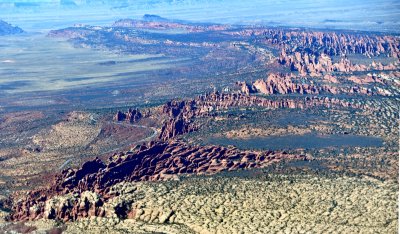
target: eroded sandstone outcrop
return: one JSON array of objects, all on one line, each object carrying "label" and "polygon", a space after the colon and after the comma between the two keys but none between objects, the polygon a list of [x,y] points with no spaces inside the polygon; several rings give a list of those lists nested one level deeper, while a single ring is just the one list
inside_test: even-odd
[{"label": "eroded sandstone outcrop", "polygon": [[[399,38],[395,36],[387,36],[363,34],[340,33],[334,32],[315,32],[299,30],[272,29],[268,29],[263,31],[265,38],[265,43],[278,47],[281,51],[278,60],[280,64],[287,66],[293,71],[297,71],[302,76],[321,76],[327,73],[336,72],[348,73],[358,71],[381,70],[395,70],[398,66],[398,62],[390,62],[385,65],[379,62],[374,62],[369,65],[353,63],[347,56],[353,54],[359,54],[369,58],[383,55],[389,57],[398,59],[400,54],[399,46],[400,42]],[[332,61],[332,56],[341,56],[337,62]]]},{"label": "eroded sandstone outcrop", "polygon": [[359,103],[353,103],[353,102],[341,99],[328,97],[310,96],[294,98],[276,98],[272,99],[256,96],[251,96],[239,93],[220,93],[216,92],[216,93],[207,94],[199,97],[196,100],[196,108],[205,111],[199,113],[205,114],[205,113],[209,114],[214,110],[222,110],[226,109],[230,107],[261,107],[269,109],[288,108],[292,109],[297,108],[302,109],[316,107],[316,106],[329,107],[335,106],[344,107],[363,108],[363,105]]},{"label": "eroded sandstone outcrop", "polygon": [[[234,107],[261,107],[269,109],[290,108],[290,109],[297,108],[302,109],[320,106],[329,108],[335,106],[344,107],[361,108],[364,106],[359,103],[354,103],[342,99],[326,97],[309,96],[294,98],[281,98],[271,99],[239,93],[225,93],[216,92],[204,94],[192,99],[184,100],[174,100],[165,104],[162,109],[162,113],[168,117],[168,120],[164,122],[161,132],[158,139],[165,141],[180,135],[194,131],[199,127],[194,123],[193,118],[217,115],[216,111],[223,110]],[[303,93],[318,94],[321,89],[312,86],[298,87],[292,84],[284,87],[274,85],[271,90],[272,93],[277,92],[290,93],[290,91],[297,92],[301,91]],[[328,90],[332,93],[334,92],[325,87],[324,91]],[[265,87],[265,92],[268,92],[269,87]],[[254,84],[252,89],[257,90]],[[352,92],[359,92],[359,90],[355,90]]]},{"label": "eroded sandstone outcrop", "polygon": [[[152,142],[142,145],[135,151],[116,154],[104,162],[97,158],[91,161],[84,163],[80,169],[68,169],[57,175],[49,187],[30,192],[22,199],[14,203],[13,211],[9,219],[14,220],[29,220],[41,218],[68,220],[75,220],[80,217],[97,216],[105,216],[105,211],[102,206],[107,199],[111,197],[108,192],[109,188],[120,182],[137,181],[150,181],[170,179],[175,175],[192,173],[197,174],[219,172],[225,170],[235,170],[243,168],[258,168],[283,159],[297,159],[308,160],[304,155],[291,155],[284,152],[277,152],[269,151],[263,152],[241,151],[234,147],[210,146],[191,146],[178,141]],[[95,194],[102,194],[101,198]],[[65,195],[69,196],[67,200]]]},{"label": "eroded sandstone outcrop", "polygon": [[176,137],[176,136],[191,132],[196,130],[197,128],[194,123],[193,124],[191,120],[186,120],[180,115],[179,117],[170,119],[166,122],[164,124],[159,135],[159,139],[165,141],[172,138]]},{"label": "eroded sandstone outcrop", "polygon": [[292,76],[283,74],[275,74],[271,73],[266,80],[260,79],[254,82],[252,85],[258,92],[269,95],[274,94],[288,94],[292,93],[305,94],[318,94],[321,92],[326,91],[330,93],[335,93],[336,91],[327,87],[323,87],[314,85],[306,84],[296,83],[292,81]]},{"label": "eroded sandstone outcrop", "polygon": [[300,76],[321,76],[327,73],[337,72],[348,73],[364,71],[379,70],[395,70],[397,66],[393,62],[386,65],[379,63],[374,62],[369,65],[359,64],[354,64],[346,57],[342,57],[336,62],[332,62],[331,58],[325,54],[317,55],[313,55],[306,52],[303,53],[297,52],[293,54],[288,54],[284,51],[282,51],[278,60],[281,64],[289,66],[292,71],[297,71]]},{"label": "eroded sandstone outcrop", "polygon": [[360,34],[352,33],[328,32],[311,31],[295,29],[291,30],[281,29],[268,29],[263,32],[267,42],[272,44],[281,45],[295,45],[298,47],[326,54],[330,56],[336,56],[350,54],[361,54],[367,56],[375,56],[383,54],[398,58],[400,53],[399,47],[398,46],[400,42],[398,37],[389,35]]},{"label": "eroded sandstone outcrop", "polygon": [[[358,85],[362,83],[354,75],[347,80],[352,81],[356,81],[357,85],[352,86],[348,87],[328,85],[324,84],[322,85],[314,83],[305,83],[306,78],[300,79],[300,77],[296,77],[291,74],[276,74],[272,73],[268,75],[267,79],[259,79],[252,83],[253,84],[248,84],[244,82],[236,82],[241,88],[241,92],[245,94],[252,93],[260,93],[268,95],[281,94],[310,94],[314,95],[325,94],[354,94],[373,95],[374,93],[371,89]],[[338,82],[334,76],[329,75],[325,75],[324,78],[326,80],[332,81],[333,84]],[[378,82],[378,80],[374,80],[372,81],[366,80],[366,82]]]},{"label": "eroded sandstone outcrop", "polygon": [[130,108],[127,112],[124,113],[120,111],[118,111],[115,115],[113,119],[116,121],[126,121],[132,123],[136,122],[142,118],[143,116],[139,109],[135,109]]}]

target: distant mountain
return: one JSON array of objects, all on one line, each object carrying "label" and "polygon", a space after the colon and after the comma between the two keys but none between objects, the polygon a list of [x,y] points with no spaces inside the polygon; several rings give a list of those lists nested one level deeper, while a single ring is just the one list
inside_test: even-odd
[{"label": "distant mountain", "polygon": [[24,32],[21,28],[14,26],[4,21],[0,20],[0,36],[15,34],[23,33]]},{"label": "distant mountain", "polygon": [[145,21],[154,22],[169,22],[170,20],[157,15],[147,14],[146,13],[143,17],[144,22]]}]

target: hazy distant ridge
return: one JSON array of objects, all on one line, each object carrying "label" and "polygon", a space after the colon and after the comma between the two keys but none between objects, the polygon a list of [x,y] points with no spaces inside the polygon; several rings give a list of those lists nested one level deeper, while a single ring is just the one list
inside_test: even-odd
[{"label": "hazy distant ridge", "polygon": [[0,20],[0,36],[16,34],[23,33],[24,31],[20,28],[16,26],[12,26],[12,25],[4,21]]}]

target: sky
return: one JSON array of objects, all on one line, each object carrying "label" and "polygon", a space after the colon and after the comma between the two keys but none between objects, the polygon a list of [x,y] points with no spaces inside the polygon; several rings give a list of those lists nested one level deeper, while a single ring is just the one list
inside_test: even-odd
[{"label": "sky", "polygon": [[400,1],[396,0],[271,0],[145,0],[38,0],[0,0],[0,19],[21,27],[26,30],[41,31],[70,26],[77,23],[101,25],[110,25],[113,21],[123,18],[139,18],[145,14],[156,14],[166,18],[187,20],[198,22],[207,22],[237,24],[262,24],[278,26],[289,26],[319,28],[364,30],[371,31],[400,32]]}]

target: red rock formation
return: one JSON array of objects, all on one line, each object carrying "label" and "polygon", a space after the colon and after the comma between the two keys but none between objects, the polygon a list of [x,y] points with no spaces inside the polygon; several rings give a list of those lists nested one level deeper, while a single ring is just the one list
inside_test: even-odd
[{"label": "red rock formation", "polygon": [[186,105],[181,108],[187,110],[185,111],[191,114],[187,114],[192,117],[211,115],[214,110],[221,110],[233,107],[262,107],[270,109],[285,108],[298,108],[303,109],[318,106],[322,106],[329,107],[334,106],[347,107],[362,108],[362,105],[341,99],[336,98],[311,96],[291,98],[285,98],[277,97],[272,99],[256,96],[252,96],[239,93],[222,93],[216,92],[213,93],[202,95],[192,100],[183,102],[192,104],[190,106]]},{"label": "red rock formation", "polygon": [[[261,107],[270,109],[287,108],[297,108],[302,109],[320,106],[329,108],[335,106],[357,108],[368,108],[359,103],[355,103],[335,98],[324,97],[308,96],[303,98],[299,97],[295,98],[281,98],[271,99],[255,96],[251,96],[239,93],[222,93],[216,92],[213,93],[202,95],[190,100],[176,100],[169,102],[163,106],[162,114],[163,113],[170,117],[164,124],[158,139],[166,141],[167,140],[186,133],[194,131],[199,127],[194,124],[193,119],[197,117],[216,115],[215,110],[222,110],[234,107]],[[351,93],[358,93],[366,91],[358,87],[353,87],[348,91]],[[311,92],[314,88],[309,88],[307,92]]]},{"label": "red rock formation", "polygon": [[[43,218],[61,219],[65,221],[91,216],[104,216],[106,211],[102,206],[106,200],[113,196],[108,191],[112,185],[125,181],[140,181],[169,179],[173,174],[200,173],[213,173],[225,170],[234,170],[242,168],[258,168],[283,159],[307,159],[302,155],[290,155],[283,152],[261,152],[241,151],[235,148],[229,148],[218,146],[191,146],[181,142],[170,140],[166,142],[153,142],[140,146],[136,151],[117,154],[110,158],[106,163],[97,158],[84,164],[78,170],[68,169],[57,175],[47,188],[32,191],[15,201],[9,219],[14,220],[29,220]],[[217,92],[200,96],[191,100],[170,102],[163,106],[162,112],[170,117],[160,135],[160,139],[167,140],[190,131],[190,121],[199,116],[210,115],[213,111],[238,106],[256,106],[274,109],[279,108],[306,108],[318,106],[330,107],[336,105],[340,106],[361,108],[362,104],[352,103],[341,99],[311,97],[292,99],[278,99],[274,100],[234,93],[221,93]],[[60,207],[56,209],[46,209],[46,203],[53,202],[52,198],[59,195],[68,195],[71,199],[59,202]],[[95,193],[87,194],[88,190]],[[65,199],[60,197],[55,200]]]},{"label": "red rock formation", "polygon": [[[260,79],[256,81],[250,85],[246,84],[254,92],[256,92],[268,95],[279,94],[311,94],[316,95],[324,93],[329,94],[359,94],[370,95],[374,94],[370,89],[363,87],[359,86],[345,87],[326,85],[308,84],[299,82],[295,84],[294,80],[300,80],[291,75],[279,74],[270,74],[266,80]],[[324,79],[337,83],[338,82],[336,78],[330,75],[325,75]],[[349,80],[354,80],[354,78],[349,78]],[[243,87],[244,84],[240,83]]]},{"label": "red rock formation", "polygon": [[[80,217],[95,216],[105,216],[105,211],[102,207],[104,200],[112,197],[107,191],[115,184],[125,181],[137,181],[162,180],[172,174],[201,173],[213,173],[225,170],[234,170],[242,168],[258,168],[283,159],[299,159],[306,160],[306,156],[298,155],[290,155],[284,152],[260,152],[240,151],[235,148],[229,148],[218,146],[190,146],[181,142],[174,141],[169,143],[151,142],[146,145],[142,145],[136,152],[129,152],[117,154],[112,157],[105,163],[97,158],[84,164],[81,168],[76,170],[68,169],[57,175],[51,185],[47,188],[29,192],[25,197],[14,204],[10,220],[27,220],[38,219],[43,217],[53,219],[74,220]],[[75,198],[81,196],[87,191],[91,191],[101,195],[102,199],[96,196],[89,197],[85,199],[72,199],[67,202],[62,202],[58,212],[51,210],[46,210],[46,202],[57,195],[74,194]]]},{"label": "red rock formation", "polygon": [[189,120],[185,120],[180,114],[180,116],[176,118],[172,118],[164,124],[159,135],[158,139],[165,141],[172,138],[176,137],[176,136],[191,132],[196,130],[198,128]]},{"label": "red rock formation", "polygon": [[347,73],[357,71],[365,71],[372,70],[372,68],[377,69],[383,70],[385,68],[392,68],[396,66],[392,64],[387,66],[380,65],[380,67],[374,66],[376,67],[357,64],[353,64],[348,58],[341,58],[338,62],[334,63],[332,62],[330,57],[325,54],[318,55],[310,54],[306,52],[303,53],[297,52],[294,54],[288,54],[283,51],[281,53],[278,61],[282,64],[290,67],[292,71],[297,71],[300,76],[321,76],[326,73],[337,72],[342,72]]},{"label": "red rock formation", "polygon": [[351,81],[357,84],[363,85],[364,84],[375,83],[379,83],[383,84],[383,81],[374,74],[367,74],[369,75],[359,76],[354,76],[354,75],[347,78],[347,80]]},{"label": "red rock formation", "polygon": [[332,56],[337,56],[349,54],[362,54],[368,56],[376,56],[381,54],[385,54],[398,59],[400,52],[399,43],[400,45],[400,39],[395,36],[386,35],[384,36],[368,34],[348,33],[326,32],[308,31],[293,29],[267,29],[262,32],[268,43],[283,46],[289,46],[287,47],[295,46],[303,49],[303,51],[309,50],[326,54]]},{"label": "red rock formation", "polygon": [[236,82],[236,85],[240,86],[241,90],[241,92],[247,95],[252,94],[250,93],[254,93],[257,91],[253,89],[255,88],[254,87],[250,85],[245,82]]},{"label": "red rock formation", "polygon": [[398,36],[374,34],[368,33],[354,33],[348,32],[344,33],[334,32],[327,32],[311,31],[299,29],[286,29],[272,28],[268,29],[264,28],[256,28],[252,29],[245,29],[238,31],[226,32],[226,34],[244,36],[264,36],[264,43],[275,46],[278,48],[285,48],[286,52],[290,53],[298,51],[326,54],[330,56],[339,56],[351,54],[361,54],[368,57],[381,55],[385,55],[396,58],[400,58],[400,40]]},{"label": "red rock formation", "polygon": [[258,92],[269,95],[274,94],[288,94],[292,93],[305,94],[318,94],[322,92],[326,92],[336,94],[336,89],[326,86],[320,86],[305,84],[294,83],[292,80],[292,76],[281,74],[270,74],[266,80],[260,79],[253,83],[253,85]]},{"label": "red rock formation", "polygon": [[199,113],[195,112],[195,110],[197,110],[196,104],[196,100],[172,100],[174,101],[167,102],[163,107],[162,113],[167,115],[171,118],[175,118],[179,116],[180,116],[186,120],[190,119]]},{"label": "red rock formation", "polygon": [[[369,57],[383,55],[396,58],[400,58],[400,41],[398,37],[349,33],[347,34],[332,32],[314,32],[298,30],[269,29],[262,32],[266,38],[265,44],[276,45],[281,51],[278,61],[282,64],[290,67],[292,71],[297,71],[302,76],[310,75],[313,76],[320,76],[325,73],[336,72],[346,72],[376,70],[394,70],[398,67],[393,63],[385,65],[374,63],[369,66],[358,64],[354,64],[345,56],[351,54],[361,54]],[[332,63],[330,56],[343,56],[337,63]]]},{"label": "red rock formation", "polygon": [[338,79],[334,76],[329,74],[325,74],[323,78],[330,83],[339,83]]},{"label": "red rock formation", "polygon": [[[164,123],[158,137],[159,140],[165,141],[190,132],[195,131],[200,127],[195,124],[194,118],[198,117],[211,116],[216,115],[215,111],[222,110],[233,107],[261,107],[270,109],[287,108],[300,108],[298,109],[311,108],[317,106],[329,107],[336,106],[344,107],[363,108],[362,104],[334,98],[310,96],[305,97],[287,98],[279,97],[272,99],[256,96],[251,96],[239,93],[222,93],[216,92],[199,96],[193,99],[185,100],[175,100],[168,102],[162,107],[161,114],[166,115],[168,119]],[[278,93],[285,94],[289,93],[310,94],[317,94],[324,92],[334,94],[337,90],[327,86],[301,85],[295,84],[290,80],[289,76],[271,74],[266,81],[256,81],[251,87],[252,92],[257,92],[257,90],[265,94],[274,94]],[[143,114],[138,110],[130,109],[127,113],[117,112],[113,119],[117,121],[125,121],[134,122],[141,118]],[[357,86],[346,89],[346,93],[362,93],[369,94],[370,90]]]},{"label": "red rock formation", "polygon": [[141,119],[143,115],[142,114],[139,110],[140,109],[131,109],[131,108],[125,113],[118,111],[115,115],[113,119],[116,121],[127,121],[131,123],[137,122],[137,121]]}]

